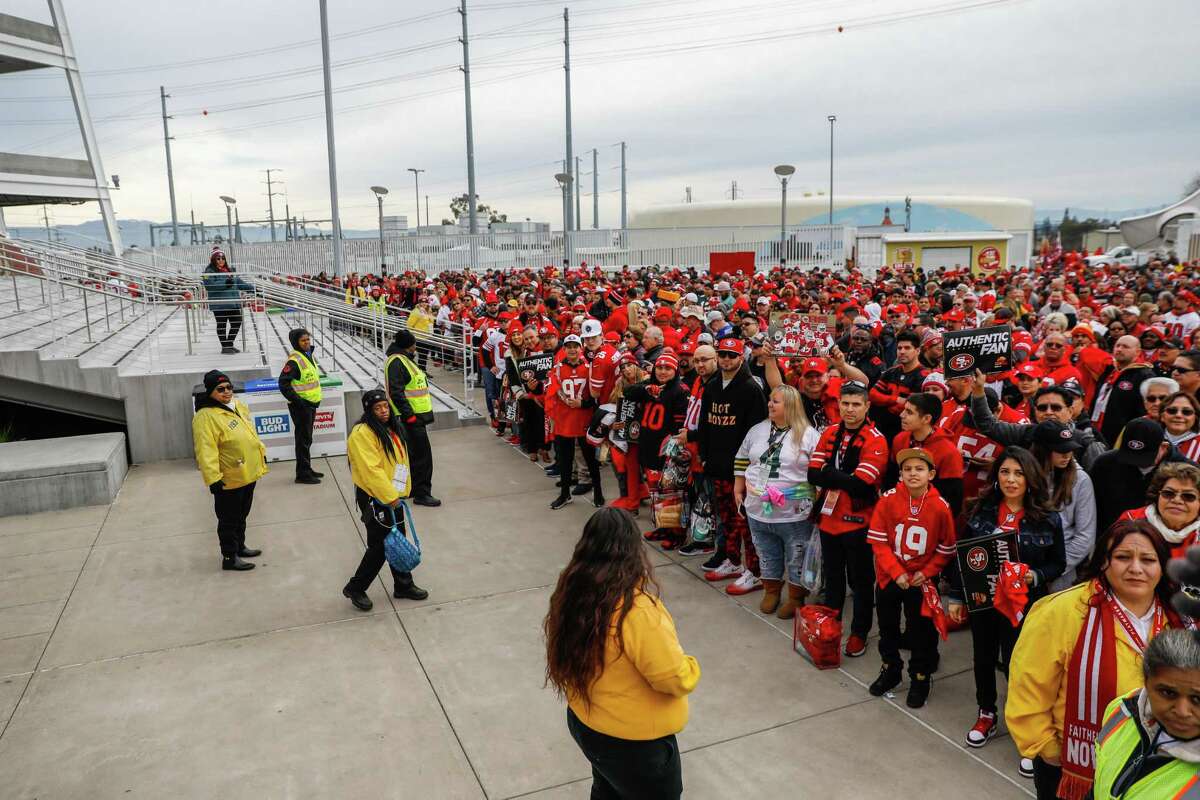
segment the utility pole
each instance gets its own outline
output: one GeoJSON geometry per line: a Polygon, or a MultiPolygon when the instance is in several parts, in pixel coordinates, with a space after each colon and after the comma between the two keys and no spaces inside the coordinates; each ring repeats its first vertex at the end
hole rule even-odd
{"type": "Polygon", "coordinates": [[[621,210],[621,229],[624,231],[627,227],[626,182],[626,142],[622,141],[620,144],[621,150],[620,168],[621,210]]]}
{"type": "Polygon", "coordinates": [[[285,200],[285,217],[284,221],[285,227],[285,241],[290,241],[294,239],[292,232],[291,225],[290,204],[285,200]]]}
{"type": "Polygon", "coordinates": [[[834,124],[836,121],[836,115],[828,115],[827,119],[830,125],[830,155],[829,204],[829,211],[828,218],[830,241],[829,247],[830,267],[833,263],[834,235],[833,229],[834,179],[834,124]]]}
{"type": "Polygon", "coordinates": [[[733,180],[731,183],[731,199],[736,202],[738,193],[737,181],[733,180]]]}
{"type": "Polygon", "coordinates": [[[425,198],[425,217],[427,226],[431,225],[430,221],[429,212],[429,197],[426,193],[425,198]]]}
{"type": "MultiPolygon", "coordinates": [[[[416,227],[420,228],[420,203],[419,180],[419,174],[425,171],[425,169],[407,168],[407,171],[413,172],[415,183],[416,213],[416,227]]],[[[426,216],[426,224],[429,225],[428,214],[426,216]]]]}
{"type": "Polygon", "coordinates": [[[51,229],[48,217],[47,205],[43,204],[43,216],[46,234],[46,239],[48,243],[52,241],[51,234],[51,229]]]}
{"type": "Polygon", "coordinates": [[[271,240],[273,242],[277,242],[275,220],[273,210],[273,195],[282,193],[273,192],[271,172],[283,171],[277,168],[263,170],[266,174],[267,178],[266,183],[268,190],[267,194],[269,207],[268,212],[271,240]]]}
{"type": "Polygon", "coordinates": [[[462,70],[464,77],[465,111],[467,156],[468,198],[469,233],[473,235],[478,232],[477,221],[477,204],[475,174],[471,94],[467,8],[466,0],[460,0],[461,4],[459,11],[462,22],[462,31],[463,61],[462,70]]]}
{"type": "Polygon", "coordinates": [[[166,111],[166,100],[165,87],[160,86],[160,100],[161,100],[168,183],[172,221],[173,239],[172,246],[180,246],[177,213],[170,142],[172,138],[169,133],[168,122],[169,118],[166,111]]]}
{"type": "Polygon", "coordinates": [[[194,245],[198,243],[197,240],[196,224],[195,220],[194,207],[190,212],[191,225],[190,230],[190,244],[194,245]]]}
{"type": "Polygon", "coordinates": [[[598,229],[598,151],[594,147],[592,151],[593,157],[593,229],[598,229]]]}
{"type": "MultiPolygon", "coordinates": [[[[572,177],[578,188],[578,169],[573,175],[571,171],[577,163],[573,154],[572,131],[571,97],[570,52],[569,25],[569,9],[564,8],[563,16],[564,24],[564,60],[565,82],[565,123],[566,145],[566,161],[565,172],[572,177]]],[[[573,216],[568,196],[566,230],[577,230],[577,214],[573,216]]]]}
{"type": "Polygon", "coordinates": [[[685,186],[685,202],[689,204],[692,203],[692,186],[685,186]]]}
{"type": "Polygon", "coordinates": [[[579,156],[575,156],[575,170],[574,174],[575,180],[575,209],[574,213],[575,229],[580,231],[581,227],[581,173],[580,164],[581,160],[579,156]]]}
{"type": "Polygon", "coordinates": [[[333,257],[333,271],[335,275],[341,275],[342,255],[342,240],[339,208],[338,203],[334,129],[333,120],[332,85],[331,75],[327,4],[327,0],[319,0],[320,21],[323,64],[324,96],[327,136],[328,163],[331,205],[331,216],[333,235],[332,251],[333,257]]]}

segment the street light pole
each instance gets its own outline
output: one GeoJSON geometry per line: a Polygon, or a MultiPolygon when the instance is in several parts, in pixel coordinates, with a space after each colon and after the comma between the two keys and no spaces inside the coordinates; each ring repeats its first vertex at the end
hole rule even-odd
{"type": "Polygon", "coordinates": [[[836,115],[828,115],[827,119],[830,125],[830,167],[829,190],[829,210],[828,223],[830,227],[830,249],[829,254],[831,267],[833,258],[833,208],[834,200],[833,196],[834,186],[834,124],[836,121],[836,115]]]}
{"type": "MultiPolygon", "coordinates": [[[[416,227],[420,228],[420,203],[419,180],[419,174],[425,171],[425,169],[407,168],[407,171],[412,172],[414,176],[415,184],[416,212],[416,227]]],[[[427,216],[426,221],[426,225],[430,224],[427,216]]]]}
{"type": "Polygon", "coordinates": [[[774,173],[779,177],[781,184],[781,220],[780,243],[780,266],[783,267],[786,263],[786,244],[787,186],[789,178],[796,171],[793,165],[782,164],[774,167],[774,173]]]}
{"type": "Polygon", "coordinates": [[[320,27],[323,63],[324,99],[327,141],[327,154],[330,190],[331,219],[332,223],[332,239],[333,271],[335,275],[341,275],[342,257],[342,236],[337,188],[336,152],[334,131],[331,69],[327,5],[327,0],[319,0],[320,27]]]}
{"type": "Polygon", "coordinates": [[[381,186],[372,186],[371,191],[376,194],[378,205],[379,239],[380,249],[380,260],[381,270],[385,269],[385,251],[383,221],[383,197],[388,194],[388,188],[381,186]]]}
{"type": "Polygon", "coordinates": [[[563,214],[563,252],[564,268],[570,265],[572,260],[569,243],[571,214],[570,186],[572,182],[572,176],[567,172],[555,174],[555,179],[559,184],[562,192],[563,214]]]}
{"type": "Polygon", "coordinates": [[[227,220],[227,236],[226,247],[230,251],[226,254],[228,263],[232,264],[233,223],[232,218],[232,210],[234,205],[236,205],[236,199],[230,196],[224,195],[219,197],[226,204],[227,220]]]}

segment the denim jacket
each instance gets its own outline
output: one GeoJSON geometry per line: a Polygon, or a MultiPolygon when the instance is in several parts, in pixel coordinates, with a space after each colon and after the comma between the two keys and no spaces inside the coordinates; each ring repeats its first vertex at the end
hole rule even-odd
{"type": "MultiPolygon", "coordinates": [[[[1018,534],[1018,554],[1020,562],[1028,565],[1036,580],[1028,593],[1031,602],[1049,593],[1048,585],[1063,574],[1066,569],[1065,543],[1061,518],[1057,512],[1051,512],[1040,521],[1025,516],[1020,520],[1018,534]]],[[[959,540],[960,544],[967,540],[991,535],[997,529],[998,502],[990,501],[980,507],[970,516],[959,540]]],[[[962,603],[963,589],[957,559],[951,562],[945,573],[952,586],[946,595],[951,599],[962,603]]]]}

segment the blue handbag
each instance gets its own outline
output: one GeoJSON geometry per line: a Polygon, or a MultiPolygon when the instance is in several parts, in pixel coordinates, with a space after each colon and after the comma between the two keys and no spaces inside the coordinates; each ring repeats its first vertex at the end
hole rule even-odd
{"type": "Polygon", "coordinates": [[[395,508],[386,506],[391,516],[392,524],[391,529],[384,540],[385,557],[391,567],[399,572],[412,572],[421,562],[421,546],[408,504],[402,499],[399,506],[403,509],[406,524],[406,528],[412,537],[411,543],[399,525],[396,516],[395,508]]]}

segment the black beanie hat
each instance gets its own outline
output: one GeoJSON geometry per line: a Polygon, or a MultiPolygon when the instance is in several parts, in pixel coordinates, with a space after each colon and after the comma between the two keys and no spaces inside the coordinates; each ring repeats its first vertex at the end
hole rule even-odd
{"type": "Polygon", "coordinates": [[[389,399],[386,393],[380,389],[372,389],[363,393],[361,399],[364,411],[371,411],[374,404],[383,401],[388,401],[389,399]]]}
{"type": "Polygon", "coordinates": [[[203,382],[206,394],[210,394],[220,383],[225,382],[233,383],[224,372],[217,370],[211,370],[204,375],[203,382]]]}
{"type": "Polygon", "coordinates": [[[409,331],[405,329],[401,329],[395,335],[394,342],[400,349],[406,349],[416,344],[415,336],[409,331]]]}

